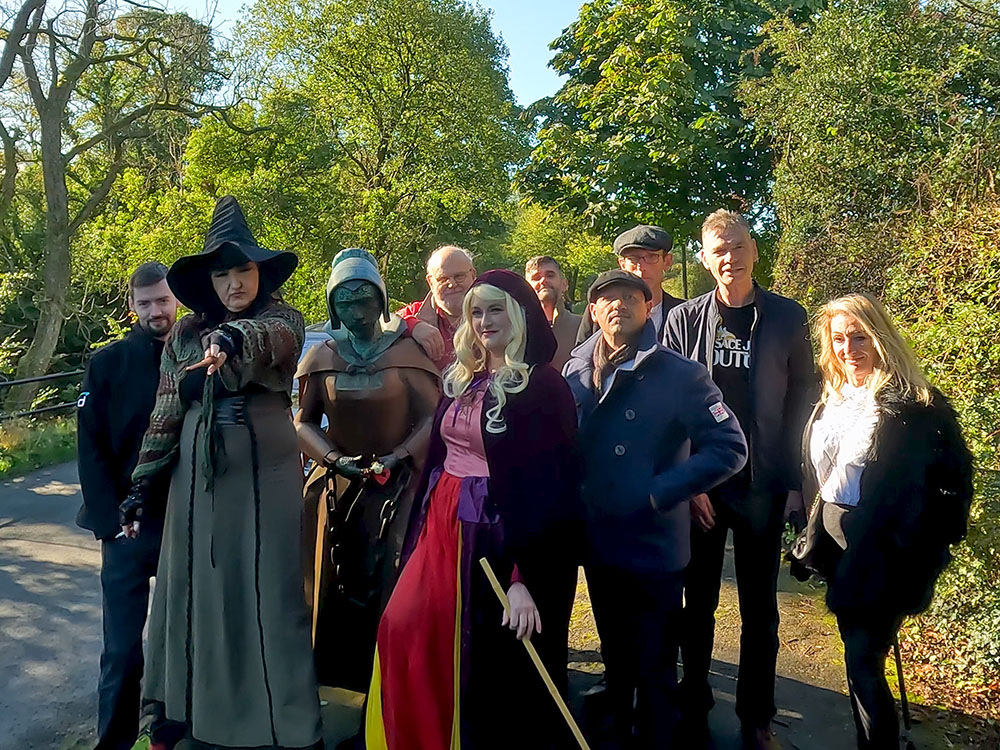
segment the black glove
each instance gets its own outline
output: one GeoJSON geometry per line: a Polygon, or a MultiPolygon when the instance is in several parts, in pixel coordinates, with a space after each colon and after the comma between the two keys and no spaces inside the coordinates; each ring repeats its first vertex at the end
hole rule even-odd
{"type": "Polygon", "coordinates": [[[125,499],[119,506],[119,524],[122,526],[131,526],[133,523],[141,521],[147,503],[147,499],[149,484],[143,480],[139,480],[132,485],[125,499]]]}
{"type": "Polygon", "coordinates": [[[362,476],[363,470],[356,465],[361,456],[348,456],[340,455],[333,462],[325,461],[325,464],[336,473],[348,479],[354,479],[362,476]]]}

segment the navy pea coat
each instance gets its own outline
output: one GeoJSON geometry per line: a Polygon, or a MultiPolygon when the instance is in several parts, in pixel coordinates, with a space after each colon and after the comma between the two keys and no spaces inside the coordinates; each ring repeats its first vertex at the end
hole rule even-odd
{"type": "Polygon", "coordinates": [[[591,563],[644,572],[672,572],[684,569],[690,558],[690,497],[713,488],[738,472],[747,461],[747,445],[740,426],[704,366],[659,345],[653,325],[648,321],[640,337],[639,351],[633,363],[618,368],[605,392],[599,398],[593,384],[593,356],[601,331],[574,349],[562,373],[573,391],[579,424],[578,442],[582,476],[581,493],[587,528],[587,561],[591,563]]]}

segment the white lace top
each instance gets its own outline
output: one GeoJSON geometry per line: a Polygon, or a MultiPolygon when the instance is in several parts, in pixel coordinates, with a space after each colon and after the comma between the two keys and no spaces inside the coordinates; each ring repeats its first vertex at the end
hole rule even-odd
{"type": "Polygon", "coordinates": [[[839,395],[831,398],[825,406],[820,416],[813,424],[809,448],[810,456],[820,487],[820,496],[824,501],[852,507],[857,505],[860,499],[861,479],[878,417],[878,406],[871,392],[866,388],[845,384],[839,395]]]}

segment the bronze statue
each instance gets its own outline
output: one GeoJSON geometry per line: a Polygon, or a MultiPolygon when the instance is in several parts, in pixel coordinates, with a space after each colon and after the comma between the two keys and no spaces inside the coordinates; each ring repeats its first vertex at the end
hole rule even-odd
{"type": "Polygon", "coordinates": [[[439,393],[439,372],[420,347],[407,335],[404,321],[388,312],[388,297],[374,257],[362,249],[345,249],[336,255],[327,287],[331,339],[310,349],[299,365],[299,409],[294,419],[301,450],[316,463],[306,483],[304,532],[311,559],[305,561],[307,598],[311,601],[314,650],[319,682],[365,692],[370,680],[377,622],[395,582],[415,485],[420,474],[439,393]]]}

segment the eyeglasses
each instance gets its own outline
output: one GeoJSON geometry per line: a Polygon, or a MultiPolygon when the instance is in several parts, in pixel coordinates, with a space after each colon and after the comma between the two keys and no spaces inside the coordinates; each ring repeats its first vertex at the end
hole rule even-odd
{"type": "Polygon", "coordinates": [[[653,265],[662,261],[662,254],[658,252],[648,252],[646,253],[630,253],[622,256],[625,263],[632,267],[638,267],[641,265],[653,265]]]}
{"type": "Polygon", "coordinates": [[[469,280],[470,272],[461,272],[450,276],[442,274],[438,274],[433,277],[436,284],[440,286],[453,285],[461,287],[465,285],[469,280]]]}

